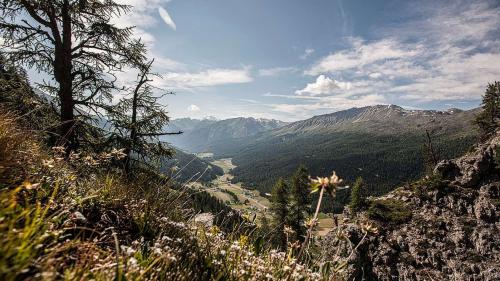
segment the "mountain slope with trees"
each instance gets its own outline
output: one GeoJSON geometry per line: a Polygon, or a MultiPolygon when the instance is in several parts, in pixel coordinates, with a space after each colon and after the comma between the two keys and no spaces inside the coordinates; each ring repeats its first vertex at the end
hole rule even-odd
{"type": "MultiPolygon", "coordinates": [[[[420,177],[424,171],[424,146],[428,132],[439,155],[440,159],[457,156],[466,151],[477,138],[477,128],[473,125],[473,121],[479,110],[460,111],[455,109],[443,112],[433,111],[405,110],[399,106],[380,106],[357,108],[326,115],[317,116],[307,120],[295,122],[275,130],[265,132],[250,143],[242,142],[246,146],[234,155],[233,162],[237,167],[233,171],[235,182],[242,182],[247,188],[254,188],[267,193],[279,177],[290,177],[294,170],[301,164],[305,165],[313,175],[327,175],[333,170],[342,171],[346,180],[351,183],[360,175],[365,180],[367,192],[371,195],[380,195],[392,189],[398,184],[420,177]]],[[[332,210],[340,211],[348,196],[347,194],[338,194],[342,204],[326,204],[332,210]]]]}

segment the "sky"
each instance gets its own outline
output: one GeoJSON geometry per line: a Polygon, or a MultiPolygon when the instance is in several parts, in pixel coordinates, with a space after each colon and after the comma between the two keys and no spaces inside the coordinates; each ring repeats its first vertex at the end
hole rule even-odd
{"type": "MultiPolygon", "coordinates": [[[[155,70],[163,77],[154,81],[156,86],[176,93],[160,100],[173,118],[189,117],[200,118],[211,116],[221,119],[241,116],[292,121],[350,108],[380,104],[395,104],[411,109],[447,109],[453,107],[467,109],[479,106],[487,83],[500,79],[500,0],[466,1],[338,0],[116,0],[134,6],[130,13],[115,20],[118,26],[136,26],[134,35],[140,37],[148,46],[150,58],[155,58],[155,70]]],[[[131,73],[125,73],[122,78],[130,81],[135,78],[131,73]]]]}

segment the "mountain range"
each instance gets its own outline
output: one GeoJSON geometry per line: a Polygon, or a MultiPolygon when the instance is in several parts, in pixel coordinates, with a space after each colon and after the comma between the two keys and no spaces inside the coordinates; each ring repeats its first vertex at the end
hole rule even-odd
{"type": "MultiPolygon", "coordinates": [[[[207,120],[179,119],[172,122],[170,130],[179,130],[187,132],[180,136],[170,136],[172,144],[192,152],[213,152],[216,158],[227,157],[233,158],[233,163],[237,166],[233,171],[235,182],[242,182],[245,187],[258,190],[264,193],[270,192],[274,183],[281,177],[288,178],[300,164],[304,164],[313,176],[325,176],[335,170],[350,183],[358,176],[364,177],[370,195],[378,195],[388,192],[400,183],[420,177],[424,169],[422,148],[428,131],[441,159],[455,157],[463,153],[476,140],[477,130],[473,122],[480,109],[467,110],[451,109],[445,111],[425,110],[410,110],[394,105],[378,105],[359,108],[354,108],[290,123],[286,123],[274,120],[262,120],[250,118],[237,118],[219,121],[207,120]]],[[[342,203],[330,203],[330,211],[339,209],[342,203]]],[[[339,195],[339,201],[347,201],[347,196],[339,195]]]]}
{"type": "Polygon", "coordinates": [[[164,140],[181,149],[195,153],[208,152],[224,152],[228,146],[237,146],[239,140],[243,138],[253,137],[262,132],[279,128],[287,123],[277,120],[249,118],[240,117],[222,120],[217,120],[212,118],[199,120],[187,118],[177,119],[172,120],[166,130],[172,132],[184,132],[180,135],[166,136],[164,140]]]}

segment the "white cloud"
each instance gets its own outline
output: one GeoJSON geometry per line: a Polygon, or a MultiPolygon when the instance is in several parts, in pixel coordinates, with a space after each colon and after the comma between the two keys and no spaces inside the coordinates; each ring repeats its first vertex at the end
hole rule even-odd
{"type": "Polygon", "coordinates": [[[298,71],[298,69],[294,67],[277,67],[273,68],[261,69],[259,71],[259,76],[263,76],[267,77],[283,75],[286,74],[296,72],[298,71]]]}
{"type": "Polygon", "coordinates": [[[130,12],[114,20],[117,25],[121,27],[134,26],[144,29],[154,26],[157,22],[155,13],[159,7],[163,4],[170,2],[169,0],[116,0],[117,3],[122,4],[133,6],[130,12]]]}
{"type": "Polygon", "coordinates": [[[308,69],[305,73],[309,75],[316,75],[324,73],[360,68],[366,65],[380,61],[403,58],[412,57],[419,53],[417,49],[410,49],[393,39],[383,39],[378,41],[367,43],[358,38],[353,38],[351,41],[352,45],[350,49],[334,53],[321,59],[308,69]]]}
{"type": "Polygon", "coordinates": [[[154,82],[168,88],[194,88],[207,87],[231,84],[247,83],[253,81],[248,69],[222,69],[218,68],[216,69],[210,69],[199,72],[169,72],[162,75],[162,79],[157,79],[159,80],[154,82]]]}
{"type": "Polygon", "coordinates": [[[314,96],[325,95],[335,94],[339,90],[347,90],[351,89],[351,83],[347,82],[343,82],[337,81],[323,75],[319,75],[316,80],[316,81],[312,83],[308,83],[305,88],[301,90],[297,90],[295,93],[298,95],[310,95],[314,96]]]}
{"type": "Polygon", "coordinates": [[[159,7],[158,10],[160,16],[164,22],[174,30],[176,30],[176,25],[174,21],[172,19],[167,10],[162,7],[159,7]]]}
{"type": "Polygon", "coordinates": [[[196,105],[192,104],[188,106],[187,110],[190,112],[196,112],[200,111],[200,108],[196,105]]]}
{"type": "Polygon", "coordinates": [[[154,51],[156,39],[153,33],[149,32],[148,30],[158,24],[157,18],[159,13],[161,18],[167,22],[169,17],[170,19],[175,31],[175,25],[168,13],[161,5],[167,4],[171,0],[116,0],[119,4],[123,4],[132,6],[130,12],[113,19],[113,23],[120,27],[127,27],[134,26],[133,33],[136,38],[141,38],[141,39],[148,49],[151,58],[155,58],[154,68],[159,71],[172,70],[178,70],[184,68],[183,64],[166,57],[159,53],[154,51]],[[162,15],[161,9],[163,9],[168,17],[163,17],[162,15]]]}
{"type": "Polygon", "coordinates": [[[300,56],[300,59],[304,60],[306,59],[315,52],[315,50],[311,48],[307,48],[303,51],[305,52],[300,56]]]}

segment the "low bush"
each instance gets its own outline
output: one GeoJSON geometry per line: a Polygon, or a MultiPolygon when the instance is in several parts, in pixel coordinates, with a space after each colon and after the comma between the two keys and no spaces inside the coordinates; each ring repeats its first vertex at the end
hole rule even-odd
{"type": "Polygon", "coordinates": [[[408,221],[412,215],[411,211],[404,202],[394,199],[381,199],[372,201],[370,206],[367,212],[369,218],[372,219],[391,224],[399,224],[408,221]]]}

